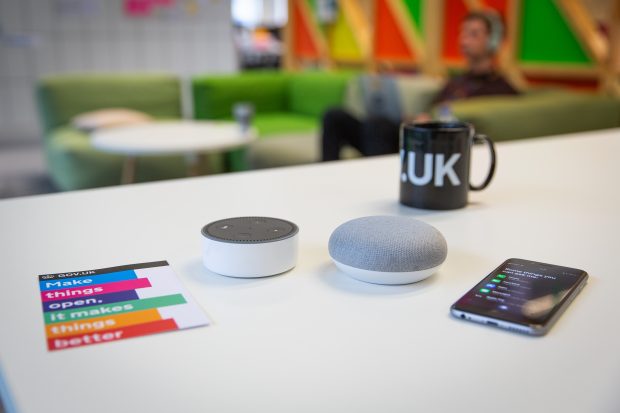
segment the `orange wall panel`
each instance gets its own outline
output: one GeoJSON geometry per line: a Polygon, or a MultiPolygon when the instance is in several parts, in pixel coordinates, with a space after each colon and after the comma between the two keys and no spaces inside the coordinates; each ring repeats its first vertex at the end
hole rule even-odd
{"type": "Polygon", "coordinates": [[[392,12],[385,0],[378,0],[376,6],[375,50],[374,51],[375,57],[380,60],[396,60],[401,61],[414,59],[414,55],[405,41],[401,30],[399,29],[397,21],[392,14],[392,12]]]}
{"type": "Polygon", "coordinates": [[[298,5],[294,4],[293,7],[293,16],[294,22],[293,26],[294,30],[293,37],[293,48],[294,52],[297,57],[312,58],[316,58],[319,56],[318,49],[310,33],[310,29],[307,25],[302,11],[298,5]]]}

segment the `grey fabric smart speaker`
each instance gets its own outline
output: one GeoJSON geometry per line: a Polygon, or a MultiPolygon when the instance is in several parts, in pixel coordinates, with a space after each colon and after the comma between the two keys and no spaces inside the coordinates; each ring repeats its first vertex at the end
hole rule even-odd
{"type": "Polygon", "coordinates": [[[447,256],[447,243],[442,234],[435,227],[414,218],[398,216],[368,216],[349,221],[336,228],[330,237],[328,247],[330,255],[339,269],[356,279],[367,282],[379,284],[406,284],[416,282],[428,277],[437,271],[447,256]]]}

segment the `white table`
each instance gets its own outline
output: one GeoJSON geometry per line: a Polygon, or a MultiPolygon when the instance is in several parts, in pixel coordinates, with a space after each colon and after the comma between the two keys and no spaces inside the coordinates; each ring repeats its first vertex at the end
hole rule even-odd
{"type": "Polygon", "coordinates": [[[135,177],[136,163],[137,156],[182,154],[186,156],[188,167],[188,175],[196,175],[199,162],[201,155],[207,152],[219,152],[233,149],[248,145],[256,138],[256,132],[253,128],[243,132],[236,122],[216,121],[186,121],[170,121],[149,123],[111,128],[95,131],[91,138],[92,145],[99,150],[126,156],[123,166],[122,183],[132,183],[135,177]]]}
{"type": "MultiPolygon", "coordinates": [[[[3,288],[0,303],[0,353],[4,390],[9,392],[12,405],[22,412],[246,412],[612,412],[620,410],[620,283],[618,251],[620,228],[620,129],[553,138],[499,143],[497,176],[486,191],[471,194],[471,205],[462,210],[441,212],[410,209],[397,203],[399,161],[397,156],[198,178],[0,201],[0,236],[3,288]],[[46,350],[36,274],[96,268],[167,259],[194,297],[215,322],[212,326],[54,352],[46,350]],[[582,268],[590,273],[590,282],[546,337],[533,338],[454,319],[448,314],[450,305],[498,264],[511,256],[582,268]],[[414,216],[436,226],[448,239],[449,256],[439,273],[427,280],[410,286],[376,286],[350,279],[331,265],[326,244],[332,230],[346,220],[375,213],[414,216]],[[257,214],[290,219],[301,227],[299,266],[285,275],[255,280],[227,278],[206,272],[200,261],[200,227],[219,218],[257,214]]],[[[484,148],[475,148],[476,165],[482,172],[484,148]]]]}

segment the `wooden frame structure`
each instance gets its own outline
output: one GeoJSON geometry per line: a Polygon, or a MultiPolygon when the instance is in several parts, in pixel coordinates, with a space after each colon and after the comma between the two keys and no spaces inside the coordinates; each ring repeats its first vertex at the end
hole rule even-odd
{"type": "Polygon", "coordinates": [[[608,36],[604,35],[581,0],[339,0],[339,20],[329,24],[320,24],[312,7],[313,0],[289,0],[289,22],[285,31],[285,69],[296,70],[309,66],[325,68],[354,67],[373,71],[408,69],[434,75],[444,75],[448,69],[462,67],[462,63],[455,54],[456,21],[470,10],[494,9],[501,14],[505,22],[505,40],[498,55],[500,69],[518,86],[526,86],[529,79],[551,78],[569,82],[586,81],[596,83],[616,94],[620,94],[620,0],[609,0],[611,10],[608,36]],[[531,31],[537,20],[530,21],[541,7],[556,20],[556,25],[573,49],[573,54],[579,57],[575,63],[554,57],[545,62],[545,50],[527,54],[527,49],[541,28],[531,31]],[[347,46],[339,46],[337,42],[349,42],[352,53],[341,53],[347,46]]]}

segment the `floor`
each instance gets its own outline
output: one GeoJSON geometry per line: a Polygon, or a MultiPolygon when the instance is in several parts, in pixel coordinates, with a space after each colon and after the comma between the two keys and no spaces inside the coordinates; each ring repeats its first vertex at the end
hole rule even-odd
{"type": "Polygon", "coordinates": [[[31,195],[51,193],[56,191],[49,178],[45,161],[41,145],[38,141],[16,142],[0,142],[0,199],[12,198],[31,195]]]}

